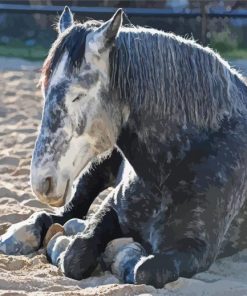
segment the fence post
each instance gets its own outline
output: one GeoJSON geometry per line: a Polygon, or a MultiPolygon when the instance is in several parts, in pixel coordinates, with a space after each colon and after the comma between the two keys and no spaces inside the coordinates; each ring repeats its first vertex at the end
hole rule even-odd
{"type": "Polygon", "coordinates": [[[201,0],[200,6],[201,14],[201,40],[203,45],[206,45],[207,37],[206,38],[207,32],[207,1],[205,0],[201,0]]]}

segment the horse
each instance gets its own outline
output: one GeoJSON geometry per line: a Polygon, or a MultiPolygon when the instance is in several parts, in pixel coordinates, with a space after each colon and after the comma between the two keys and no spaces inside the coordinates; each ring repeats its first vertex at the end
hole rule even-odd
{"type": "MultiPolygon", "coordinates": [[[[189,277],[207,269],[224,250],[237,250],[236,243],[228,235],[232,226],[243,211],[241,221],[246,221],[247,165],[247,86],[244,78],[216,53],[209,48],[203,47],[194,41],[155,29],[123,25],[123,11],[119,8],[109,21],[103,22],[90,20],[83,23],[75,23],[70,9],[65,7],[58,24],[59,33],[44,63],[41,78],[41,87],[45,99],[41,125],[34,149],[31,166],[31,183],[33,192],[41,201],[54,207],[63,207],[59,213],[51,214],[43,211],[34,214],[25,221],[11,227],[1,238],[0,250],[8,254],[27,254],[40,248],[48,228],[54,223],[64,224],[72,218],[86,219],[85,230],[72,237],[59,259],[59,265],[66,276],[76,279],[88,278],[102,258],[105,249],[113,240],[131,237],[137,244],[114,251],[117,259],[110,268],[124,283],[147,284],[159,288],[181,276],[189,277]],[[88,218],[89,207],[98,195],[109,186],[115,187],[104,200],[96,213],[88,218]],[[221,251],[228,234],[227,247],[221,251]]],[[[246,237],[240,234],[242,247],[246,247],[246,237]]]]}

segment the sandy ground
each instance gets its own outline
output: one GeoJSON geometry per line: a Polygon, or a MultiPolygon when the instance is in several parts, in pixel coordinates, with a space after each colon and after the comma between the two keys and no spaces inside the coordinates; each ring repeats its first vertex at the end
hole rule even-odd
{"type": "MultiPolygon", "coordinates": [[[[127,295],[174,295],[178,296],[223,295],[247,295],[247,250],[228,258],[217,261],[208,272],[200,274],[192,279],[181,279],[167,286],[163,289],[157,290],[152,287],[143,285],[139,286],[127,285],[121,285],[117,279],[109,273],[98,273],[93,277],[81,281],[77,281],[64,277],[58,269],[47,262],[43,249],[36,253],[28,256],[8,256],[0,254],[0,295],[127,295]]],[[[21,60],[0,58],[0,192],[0,235],[4,233],[11,224],[24,220],[32,213],[43,209],[52,210],[35,199],[31,193],[29,179],[29,169],[32,151],[41,115],[42,98],[39,91],[36,87],[39,75],[38,71],[39,63],[25,63],[21,60]]]]}

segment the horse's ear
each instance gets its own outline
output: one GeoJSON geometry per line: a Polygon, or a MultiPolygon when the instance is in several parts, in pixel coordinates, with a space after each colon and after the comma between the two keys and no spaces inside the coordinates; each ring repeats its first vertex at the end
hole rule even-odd
{"type": "Polygon", "coordinates": [[[122,24],[123,12],[123,11],[120,7],[112,17],[111,19],[106,22],[94,32],[92,38],[89,42],[89,45],[92,50],[97,54],[99,54],[112,45],[117,35],[122,24]]]}
{"type": "Polygon", "coordinates": [[[59,19],[58,30],[59,28],[59,33],[61,33],[67,29],[68,27],[72,26],[74,22],[73,17],[73,15],[70,10],[68,6],[65,6],[65,7],[62,14],[61,15],[59,19]]]}

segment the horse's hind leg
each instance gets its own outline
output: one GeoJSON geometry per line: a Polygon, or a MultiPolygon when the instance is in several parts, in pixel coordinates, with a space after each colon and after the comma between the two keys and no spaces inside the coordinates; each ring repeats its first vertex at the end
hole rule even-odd
{"type": "Polygon", "coordinates": [[[110,186],[114,186],[122,160],[120,153],[114,150],[111,156],[99,164],[94,166],[94,168],[84,175],[80,180],[75,194],[69,204],[65,206],[63,212],[58,215],[51,214],[44,212],[36,213],[23,222],[12,225],[5,234],[0,237],[0,252],[13,255],[26,254],[36,251],[40,248],[47,231],[50,226],[55,223],[63,224],[73,218],[83,218],[87,213],[90,206],[99,193],[110,186]]]}
{"type": "Polygon", "coordinates": [[[218,256],[219,258],[226,257],[230,256],[242,250],[247,248],[247,201],[246,201],[244,206],[240,211],[240,212],[234,219],[225,237],[225,239],[222,245],[221,250],[218,256]]]}

